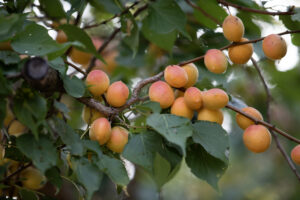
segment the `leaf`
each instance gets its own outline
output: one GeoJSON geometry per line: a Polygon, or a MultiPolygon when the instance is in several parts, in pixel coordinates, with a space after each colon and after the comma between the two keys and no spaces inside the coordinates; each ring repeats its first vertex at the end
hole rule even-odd
{"type": "Polygon", "coordinates": [[[147,110],[151,111],[155,113],[159,113],[161,112],[161,108],[159,103],[157,102],[149,101],[144,103],[140,105],[137,105],[136,107],[137,109],[146,110],[147,110]]]}
{"type": "Polygon", "coordinates": [[[121,11],[119,7],[116,5],[115,1],[109,0],[89,0],[89,1],[93,6],[102,10],[103,9],[107,12],[115,14],[119,13],[121,11]]]}
{"type": "Polygon", "coordinates": [[[24,134],[17,138],[17,142],[16,143],[19,150],[32,160],[33,164],[43,173],[45,173],[47,169],[49,169],[57,164],[56,163],[58,157],[55,146],[53,144],[51,140],[47,137],[43,135],[40,135],[39,140],[36,140],[33,135],[29,134],[24,134]]]}
{"type": "Polygon", "coordinates": [[[165,159],[158,153],[157,152],[154,161],[154,179],[158,187],[159,188],[160,188],[167,182],[168,178],[169,175],[171,171],[171,167],[169,162],[165,159]]]}
{"type": "Polygon", "coordinates": [[[56,19],[66,18],[66,14],[60,1],[58,0],[50,0],[52,1],[46,0],[39,0],[41,7],[48,17],[56,19]]]}
{"type": "Polygon", "coordinates": [[[10,14],[12,15],[4,16],[0,16],[0,41],[5,41],[11,38],[19,31],[23,28],[23,25],[26,18],[26,15],[24,14],[19,14],[21,15],[15,14],[10,14]]]}
{"type": "Polygon", "coordinates": [[[90,150],[96,153],[99,159],[101,159],[103,154],[100,147],[99,143],[97,141],[87,140],[83,140],[83,143],[86,149],[90,150]]]}
{"type": "Polygon", "coordinates": [[[45,175],[46,175],[48,181],[56,187],[57,189],[56,193],[58,193],[60,188],[61,188],[62,184],[62,178],[61,178],[59,169],[57,167],[53,167],[47,170],[45,175]]]}
{"type": "Polygon", "coordinates": [[[300,7],[298,7],[294,9],[295,14],[291,16],[291,18],[293,21],[297,21],[300,22],[300,7]]]}
{"type": "Polygon", "coordinates": [[[192,136],[192,129],[191,122],[187,118],[175,116],[176,115],[166,114],[155,114],[157,113],[150,115],[147,120],[147,124],[159,133],[164,137],[170,142],[179,146],[181,149],[184,155],[186,154],[186,150],[185,149],[186,145],[186,141],[188,137],[192,136]]]}
{"type": "Polygon", "coordinates": [[[85,85],[83,81],[77,77],[75,76],[71,77],[66,75],[62,77],[63,83],[64,83],[64,87],[67,93],[71,96],[78,98],[83,96],[85,92],[85,85]]]}
{"type": "Polygon", "coordinates": [[[82,14],[82,13],[84,10],[86,6],[87,2],[84,0],[67,0],[71,5],[70,11],[69,9],[67,12],[67,18],[70,19],[70,17],[71,17],[73,13],[77,12],[77,11],[82,14]]]}
{"type": "Polygon", "coordinates": [[[292,43],[297,46],[300,46],[300,35],[298,34],[293,34],[291,35],[292,41],[292,43]]]}
{"type": "Polygon", "coordinates": [[[0,92],[0,96],[6,96],[10,94],[11,92],[11,88],[10,90],[9,84],[6,78],[4,77],[2,72],[0,68],[0,89],[1,87],[0,92]]]}
{"type": "Polygon", "coordinates": [[[63,103],[56,101],[54,101],[54,107],[60,111],[61,112],[65,114],[68,114],[70,111],[68,107],[63,103]]]}
{"type": "Polygon", "coordinates": [[[26,162],[30,162],[30,158],[29,160],[16,146],[16,137],[10,137],[10,139],[9,141],[11,145],[10,145],[5,148],[5,152],[4,157],[7,158],[8,158],[15,161],[26,162]]]}
{"type": "Polygon", "coordinates": [[[208,153],[205,150],[201,145],[196,144],[192,144],[188,149],[187,151],[186,162],[189,167],[190,168],[192,173],[199,178],[204,180],[217,190],[218,188],[218,182],[220,178],[223,174],[227,168],[228,165],[221,160],[216,158],[212,156],[208,153]]]}
{"type": "Polygon", "coordinates": [[[38,200],[38,197],[36,193],[30,190],[22,189],[21,189],[17,192],[19,192],[21,199],[27,199],[34,200],[38,200]]]}
{"type": "Polygon", "coordinates": [[[61,57],[57,57],[57,58],[48,62],[48,63],[50,66],[51,67],[56,70],[61,74],[59,75],[65,75],[67,70],[66,64],[65,64],[63,59],[61,57]]]}
{"type": "Polygon", "coordinates": [[[0,59],[5,65],[6,63],[6,65],[19,63],[21,59],[20,59],[19,55],[15,52],[11,51],[0,51],[0,59]]]}
{"type": "Polygon", "coordinates": [[[211,155],[221,160],[226,163],[228,162],[228,158],[229,142],[228,135],[226,132],[219,124],[211,122],[203,121],[197,121],[197,122],[193,124],[193,137],[192,137],[194,142],[199,144],[211,155]]]}
{"type": "Polygon", "coordinates": [[[139,31],[137,23],[133,20],[132,19],[133,23],[133,27],[127,35],[123,40],[125,44],[126,44],[130,47],[133,52],[133,58],[136,54],[138,49],[139,43],[139,31]]]}

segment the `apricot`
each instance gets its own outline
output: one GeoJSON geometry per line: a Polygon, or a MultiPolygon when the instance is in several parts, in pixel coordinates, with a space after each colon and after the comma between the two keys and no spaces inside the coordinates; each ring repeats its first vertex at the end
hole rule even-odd
{"type": "Polygon", "coordinates": [[[229,15],[224,20],[222,26],[224,35],[227,40],[236,42],[240,41],[244,34],[244,27],[243,23],[240,18],[239,18],[235,16],[229,15]]]}
{"type": "Polygon", "coordinates": [[[106,64],[101,61],[98,58],[95,63],[95,68],[98,69],[98,68],[104,71],[109,74],[113,73],[117,66],[118,65],[116,61],[116,57],[118,56],[118,52],[116,51],[112,51],[107,54],[103,56],[104,61],[105,59],[106,64]]]}
{"type": "Polygon", "coordinates": [[[222,125],[223,121],[223,114],[221,110],[213,110],[205,108],[203,108],[199,110],[198,113],[197,119],[200,120],[206,121],[215,122],[221,125],[222,125]]]}
{"type": "Polygon", "coordinates": [[[87,77],[85,82],[88,87],[88,89],[91,93],[93,95],[97,97],[98,97],[105,93],[109,86],[110,82],[109,78],[106,73],[101,70],[92,70],[87,76],[87,77]]]}
{"type": "Polygon", "coordinates": [[[171,108],[171,114],[173,114],[179,116],[185,117],[189,119],[192,119],[194,113],[192,109],[188,107],[186,103],[185,102],[184,97],[180,97],[176,99],[173,104],[171,108]]]}
{"type": "Polygon", "coordinates": [[[97,119],[101,117],[104,117],[104,115],[100,112],[95,109],[91,108],[87,106],[84,106],[82,116],[83,120],[88,124],[90,124],[97,119]]]}
{"type": "Polygon", "coordinates": [[[215,88],[202,92],[202,99],[203,105],[205,108],[212,109],[216,109],[214,110],[220,109],[226,106],[229,100],[229,98],[227,94],[224,90],[218,88],[215,88]]]}
{"type": "Polygon", "coordinates": [[[124,128],[120,126],[116,126],[112,128],[111,135],[109,140],[107,144],[107,147],[111,150],[117,153],[121,153],[123,150],[125,146],[128,142],[128,131],[124,128]]]}
{"type": "MultiPolygon", "coordinates": [[[[254,125],[255,123],[250,119],[238,113],[236,115],[236,120],[238,125],[241,129],[245,129],[249,127],[250,125],[254,125]]],[[[258,120],[263,120],[263,118],[260,112],[254,108],[252,107],[246,107],[242,109],[242,111],[250,115],[258,120]]]]}
{"type": "Polygon", "coordinates": [[[186,85],[183,87],[188,88],[192,86],[196,83],[198,79],[199,73],[198,69],[195,64],[191,63],[189,64],[187,64],[181,67],[186,71],[186,72],[188,76],[188,81],[186,85]]]}
{"type": "Polygon", "coordinates": [[[189,108],[193,110],[197,110],[201,108],[202,104],[202,96],[201,92],[198,88],[194,87],[191,87],[187,89],[184,94],[184,99],[185,103],[189,108]]]}
{"type": "Polygon", "coordinates": [[[295,164],[296,163],[298,165],[300,165],[300,145],[298,145],[294,147],[291,152],[291,157],[295,164]]]}
{"type": "Polygon", "coordinates": [[[164,71],[164,77],[167,83],[171,86],[176,88],[180,88],[185,86],[188,82],[188,77],[187,73],[184,69],[177,65],[169,65],[171,66],[167,66],[164,71]]]}
{"type": "MultiPolygon", "coordinates": [[[[246,44],[230,47],[228,51],[230,60],[234,63],[237,64],[244,64],[248,62],[248,61],[251,57],[253,53],[253,46],[251,43],[247,43],[249,44],[246,44]]],[[[244,42],[249,41],[248,39],[244,38],[243,38],[238,42],[244,42]]]]}
{"type": "Polygon", "coordinates": [[[173,103],[175,99],[173,90],[172,89],[166,82],[162,81],[157,81],[151,85],[149,89],[149,97],[151,101],[158,102],[163,109],[170,107],[173,103]]]}
{"type": "Polygon", "coordinates": [[[111,131],[112,133],[110,122],[105,118],[102,117],[97,119],[93,122],[89,131],[89,136],[91,140],[95,140],[99,142],[100,145],[102,145],[106,143],[109,139],[111,135],[111,131]]]}
{"type": "Polygon", "coordinates": [[[110,85],[107,91],[106,95],[106,99],[109,104],[114,107],[119,107],[123,106],[126,102],[129,96],[129,90],[127,86],[121,81],[117,81],[110,85]]]}
{"type": "Polygon", "coordinates": [[[284,39],[280,36],[276,34],[271,34],[264,38],[264,39],[262,43],[262,48],[266,57],[275,60],[283,58],[286,55],[287,51],[287,45],[284,39]]]}
{"type": "Polygon", "coordinates": [[[84,65],[88,65],[92,57],[92,54],[82,51],[74,47],[72,47],[70,52],[69,55],[72,61],[79,64],[84,65]]]}
{"type": "Polygon", "coordinates": [[[227,63],[228,65],[227,59],[224,53],[221,51],[217,49],[211,49],[207,51],[204,57],[204,62],[206,67],[210,72],[218,74],[224,73],[227,69],[227,63]]]}
{"type": "Polygon", "coordinates": [[[6,110],[6,114],[3,122],[4,126],[4,127],[8,127],[10,124],[14,119],[15,118],[14,115],[8,105],[7,103],[6,110]]]}
{"type": "Polygon", "coordinates": [[[20,177],[22,183],[24,187],[29,188],[27,189],[37,190],[43,187],[46,181],[45,175],[44,177],[41,172],[38,170],[32,167],[28,167],[28,168],[21,172],[20,177]]]}
{"type": "Polygon", "coordinates": [[[15,135],[13,136],[17,137],[21,135],[27,131],[27,130],[26,126],[25,126],[17,120],[13,120],[15,121],[12,121],[8,129],[8,134],[11,135],[15,135]]]}
{"type": "Polygon", "coordinates": [[[9,41],[3,41],[5,42],[0,42],[0,50],[4,50],[8,51],[11,50],[9,51],[13,50],[11,44],[11,42],[9,41]]]}
{"type": "Polygon", "coordinates": [[[182,97],[183,97],[185,92],[178,89],[176,89],[174,93],[175,97],[175,98],[182,97]]]}
{"type": "Polygon", "coordinates": [[[261,125],[250,125],[244,132],[243,136],[243,140],[246,147],[251,151],[255,153],[260,153],[266,151],[269,147],[271,143],[271,135],[268,129],[265,127],[261,125]]]}
{"type": "Polygon", "coordinates": [[[67,35],[63,32],[65,31],[60,30],[57,32],[56,41],[59,43],[64,43],[68,41],[67,35]]]}

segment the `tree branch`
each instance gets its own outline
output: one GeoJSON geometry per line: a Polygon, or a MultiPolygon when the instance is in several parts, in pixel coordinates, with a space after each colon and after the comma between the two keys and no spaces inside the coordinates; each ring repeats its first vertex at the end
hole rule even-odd
{"type": "Polygon", "coordinates": [[[85,72],[80,68],[73,64],[65,60],[64,59],[64,63],[72,67],[77,71],[83,74],[84,75],[86,75],[86,72],[85,72]]]}
{"type": "Polygon", "coordinates": [[[6,182],[8,180],[14,176],[18,174],[22,171],[26,169],[27,168],[33,164],[31,162],[27,164],[20,167],[14,172],[8,176],[1,180],[0,179],[0,183],[6,182]]]}

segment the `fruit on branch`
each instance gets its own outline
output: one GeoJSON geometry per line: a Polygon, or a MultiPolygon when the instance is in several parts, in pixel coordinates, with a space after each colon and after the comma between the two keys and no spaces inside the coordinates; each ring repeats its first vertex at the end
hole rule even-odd
{"type": "Polygon", "coordinates": [[[260,153],[266,151],[269,147],[271,143],[271,135],[268,129],[265,127],[261,125],[251,125],[244,131],[243,138],[244,143],[247,148],[251,151],[255,153],[260,153]]]}
{"type": "Polygon", "coordinates": [[[162,81],[156,81],[150,86],[149,91],[149,97],[151,101],[158,102],[163,109],[170,107],[173,103],[175,99],[173,90],[172,89],[166,82],[162,81]]]}
{"type": "Polygon", "coordinates": [[[9,41],[3,41],[5,42],[0,42],[0,50],[4,50],[11,51],[13,50],[11,44],[11,42],[9,41]]]}
{"type": "Polygon", "coordinates": [[[86,80],[85,82],[88,88],[88,89],[93,96],[99,97],[103,94],[105,93],[109,86],[110,82],[109,78],[106,73],[101,70],[92,70],[87,76],[86,80]]]}
{"type": "Polygon", "coordinates": [[[291,152],[291,157],[295,164],[296,163],[298,165],[300,165],[300,145],[298,145],[294,147],[291,152]]]}
{"type": "Polygon", "coordinates": [[[221,51],[217,49],[211,49],[207,51],[204,57],[204,62],[206,67],[210,72],[218,74],[224,73],[227,69],[227,65],[228,65],[227,59],[224,53],[221,51]]]}
{"type": "Polygon", "coordinates": [[[118,81],[116,82],[115,82],[109,86],[106,95],[106,99],[109,104],[114,107],[119,107],[123,106],[126,102],[129,96],[129,90],[126,84],[125,85],[122,81],[118,81]]]}
{"type": "Polygon", "coordinates": [[[220,109],[224,107],[228,104],[229,98],[227,94],[224,90],[218,88],[215,88],[202,92],[202,99],[203,105],[205,108],[212,109],[216,109],[214,110],[220,109]]]}
{"type": "Polygon", "coordinates": [[[124,128],[120,126],[116,126],[112,128],[111,135],[109,140],[107,144],[107,147],[114,152],[118,153],[122,153],[123,150],[128,141],[128,131],[124,128]]]}
{"type": "Polygon", "coordinates": [[[104,117],[104,115],[100,112],[95,109],[91,108],[87,106],[84,106],[82,116],[83,120],[88,124],[90,124],[97,119],[101,117],[104,117]]]}
{"type": "Polygon", "coordinates": [[[167,83],[171,86],[176,88],[180,88],[185,86],[188,82],[188,77],[187,73],[184,69],[177,65],[170,65],[166,67],[164,71],[164,77],[167,83]]]}
{"type": "Polygon", "coordinates": [[[189,108],[193,110],[197,110],[201,108],[202,104],[202,96],[201,92],[198,88],[194,87],[191,87],[187,89],[184,94],[184,99],[185,103],[189,108]]]}
{"type": "MultiPolygon", "coordinates": [[[[254,125],[255,123],[255,122],[248,118],[238,113],[236,115],[236,121],[238,125],[241,129],[245,129],[249,127],[250,125],[254,125]]],[[[242,109],[242,111],[258,120],[263,120],[263,118],[260,112],[254,108],[252,107],[246,107],[242,109]]]]}
{"type": "Polygon", "coordinates": [[[206,121],[215,122],[221,125],[222,125],[223,121],[223,114],[221,110],[213,110],[206,108],[201,108],[198,112],[198,114],[197,119],[200,120],[206,121]]]}
{"type": "Polygon", "coordinates": [[[105,59],[106,64],[101,61],[98,59],[96,60],[94,69],[100,69],[104,71],[109,74],[113,73],[117,66],[118,65],[116,61],[116,57],[118,56],[118,52],[113,50],[108,53],[104,55],[103,56],[104,61],[105,59]]]}
{"type": "Polygon", "coordinates": [[[184,97],[184,94],[185,92],[178,89],[175,89],[174,96],[175,94],[175,98],[182,97],[184,97]]]}
{"type": "Polygon", "coordinates": [[[183,87],[187,88],[192,87],[198,80],[199,73],[198,69],[195,64],[191,63],[187,64],[181,67],[186,71],[188,77],[188,81],[186,85],[183,87]]]}
{"type": "MultiPolygon", "coordinates": [[[[253,45],[250,43],[247,44],[239,45],[231,47],[230,47],[228,51],[229,57],[232,62],[236,64],[244,64],[248,62],[248,61],[251,57],[253,53],[253,45]]],[[[238,42],[244,42],[249,41],[248,39],[244,38],[243,38],[238,42]]]]}
{"type": "Polygon", "coordinates": [[[185,117],[189,119],[191,119],[193,118],[194,112],[191,108],[189,108],[185,102],[184,97],[180,97],[176,99],[173,104],[171,108],[171,114],[173,114],[179,116],[185,117]]]}
{"type": "Polygon", "coordinates": [[[27,131],[27,127],[25,126],[17,120],[15,120],[11,122],[8,128],[8,134],[17,137],[21,135],[27,131]]]}
{"type": "Polygon", "coordinates": [[[88,65],[92,57],[92,54],[82,51],[74,47],[72,47],[69,55],[72,61],[79,64],[84,65],[88,65]]]}
{"type": "Polygon", "coordinates": [[[44,185],[46,181],[46,179],[40,171],[32,167],[28,167],[28,168],[21,172],[20,175],[20,179],[22,183],[23,186],[29,189],[36,190],[41,189],[44,185]]]}
{"type": "Polygon", "coordinates": [[[228,15],[224,20],[222,25],[223,31],[223,33],[226,39],[230,41],[236,42],[240,41],[244,34],[244,27],[243,23],[240,18],[239,18],[236,16],[228,15]]]}
{"type": "Polygon", "coordinates": [[[264,38],[264,39],[262,43],[262,48],[266,57],[275,60],[283,58],[286,54],[287,50],[287,45],[284,39],[280,36],[276,34],[271,34],[264,38]]]}
{"type": "Polygon", "coordinates": [[[98,141],[100,145],[106,144],[109,139],[111,135],[111,131],[112,133],[110,122],[105,118],[101,117],[101,118],[96,119],[92,124],[89,131],[89,136],[91,140],[93,140],[98,141]]]}
{"type": "Polygon", "coordinates": [[[67,35],[63,32],[65,31],[59,30],[57,33],[56,40],[57,42],[62,44],[63,43],[67,42],[68,40],[67,35]]]}

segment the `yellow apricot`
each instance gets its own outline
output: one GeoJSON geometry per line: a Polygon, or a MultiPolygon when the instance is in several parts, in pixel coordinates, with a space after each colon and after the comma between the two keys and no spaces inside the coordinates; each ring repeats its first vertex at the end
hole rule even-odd
{"type": "Polygon", "coordinates": [[[295,164],[296,163],[298,165],[300,165],[300,145],[298,145],[294,147],[291,152],[291,157],[295,164]]]}
{"type": "Polygon", "coordinates": [[[266,151],[269,147],[271,143],[271,135],[267,128],[261,125],[251,125],[244,131],[243,138],[244,143],[247,148],[251,151],[255,153],[260,153],[266,151]]]}
{"type": "Polygon", "coordinates": [[[264,38],[263,42],[262,43],[262,48],[263,50],[265,55],[269,58],[275,60],[283,58],[286,54],[287,50],[287,45],[284,39],[280,36],[276,34],[271,34],[264,38]]]}
{"type": "Polygon", "coordinates": [[[149,97],[151,101],[158,102],[163,109],[170,107],[173,103],[175,99],[173,90],[172,89],[166,82],[162,81],[157,81],[151,85],[149,89],[149,97]]]}
{"type": "Polygon", "coordinates": [[[198,69],[195,64],[191,63],[189,64],[187,64],[181,67],[186,71],[186,72],[188,76],[188,81],[186,85],[185,84],[184,88],[188,88],[193,86],[195,83],[196,85],[196,83],[198,79],[199,73],[198,69]]]}
{"type": "Polygon", "coordinates": [[[13,120],[15,121],[12,121],[8,129],[8,134],[17,137],[21,135],[26,132],[27,129],[26,126],[25,126],[17,120],[13,120]]]}
{"type": "Polygon", "coordinates": [[[79,64],[84,65],[88,65],[92,57],[92,54],[82,51],[74,47],[72,47],[70,52],[69,55],[72,61],[79,64]]]}
{"type": "Polygon", "coordinates": [[[223,121],[223,114],[221,110],[212,110],[205,108],[203,108],[199,110],[198,113],[197,119],[200,120],[206,121],[215,122],[221,125],[222,125],[223,121]]]}
{"type": "Polygon", "coordinates": [[[106,99],[109,104],[114,107],[119,107],[123,106],[126,102],[129,96],[129,90],[127,86],[121,81],[117,81],[110,85],[107,91],[106,95],[106,99]]]}
{"type": "Polygon", "coordinates": [[[67,35],[63,32],[65,31],[60,30],[57,32],[56,41],[59,43],[64,43],[68,41],[67,35]]]}
{"type": "Polygon", "coordinates": [[[28,168],[21,172],[20,177],[22,183],[24,187],[29,188],[27,189],[37,190],[43,187],[46,181],[45,175],[44,177],[41,172],[38,170],[32,167],[28,167],[28,168]]]}
{"type": "MultiPolygon", "coordinates": [[[[251,125],[254,125],[255,123],[253,121],[246,117],[238,113],[236,115],[236,119],[237,123],[241,129],[245,129],[251,125]]],[[[260,112],[254,108],[252,107],[246,107],[242,109],[242,111],[250,115],[258,120],[263,120],[263,118],[260,112]]]]}
{"type": "Polygon", "coordinates": [[[91,93],[93,95],[97,97],[98,97],[105,93],[109,86],[110,82],[109,78],[106,73],[101,70],[92,70],[87,76],[87,77],[85,82],[88,87],[88,89],[91,93]]]}
{"type": "Polygon", "coordinates": [[[111,136],[107,144],[107,147],[111,150],[117,153],[122,153],[125,146],[128,142],[128,131],[124,128],[120,126],[116,126],[112,128],[111,136]]]}
{"type": "Polygon", "coordinates": [[[169,65],[171,66],[167,66],[164,71],[164,77],[167,83],[171,86],[176,88],[180,88],[185,86],[188,82],[188,77],[187,73],[184,69],[177,65],[169,65]]]}
{"type": "Polygon", "coordinates": [[[173,114],[179,116],[185,117],[189,119],[192,119],[194,113],[193,110],[188,107],[184,100],[184,97],[180,97],[176,99],[173,104],[171,108],[171,114],[173,114]]]}
{"type": "MultiPolygon", "coordinates": [[[[230,47],[228,51],[230,60],[234,63],[237,64],[244,64],[248,62],[248,61],[251,57],[253,53],[253,46],[251,43],[247,43],[249,44],[246,44],[230,47]]],[[[244,38],[243,38],[238,42],[244,42],[249,41],[248,39],[244,38]]]]}
{"type": "Polygon", "coordinates": [[[215,88],[202,92],[202,99],[203,105],[205,108],[212,109],[220,109],[226,106],[229,100],[229,98],[226,92],[221,89],[217,88],[215,88]]]}
{"type": "Polygon", "coordinates": [[[227,59],[224,53],[221,51],[217,49],[211,49],[207,51],[204,57],[204,62],[206,67],[210,72],[218,74],[224,73],[227,69],[227,63],[228,65],[227,59]]]}
{"type": "Polygon", "coordinates": [[[104,117],[104,115],[100,112],[95,109],[91,108],[87,106],[84,106],[82,116],[83,120],[88,124],[90,124],[97,119],[101,117],[104,117]]]}
{"type": "Polygon", "coordinates": [[[111,135],[111,127],[110,123],[107,119],[102,117],[97,119],[93,122],[89,131],[89,136],[91,140],[95,140],[99,142],[100,145],[102,145],[106,143],[109,139],[111,135]]]}
{"type": "Polygon", "coordinates": [[[184,100],[186,104],[189,108],[193,110],[197,110],[201,108],[202,104],[202,96],[201,92],[198,88],[194,87],[191,87],[187,89],[184,94],[184,100]]]}
{"type": "Polygon", "coordinates": [[[243,23],[240,18],[239,18],[235,16],[229,15],[224,20],[222,26],[224,35],[227,40],[236,42],[240,41],[244,34],[244,27],[243,23]]]}

